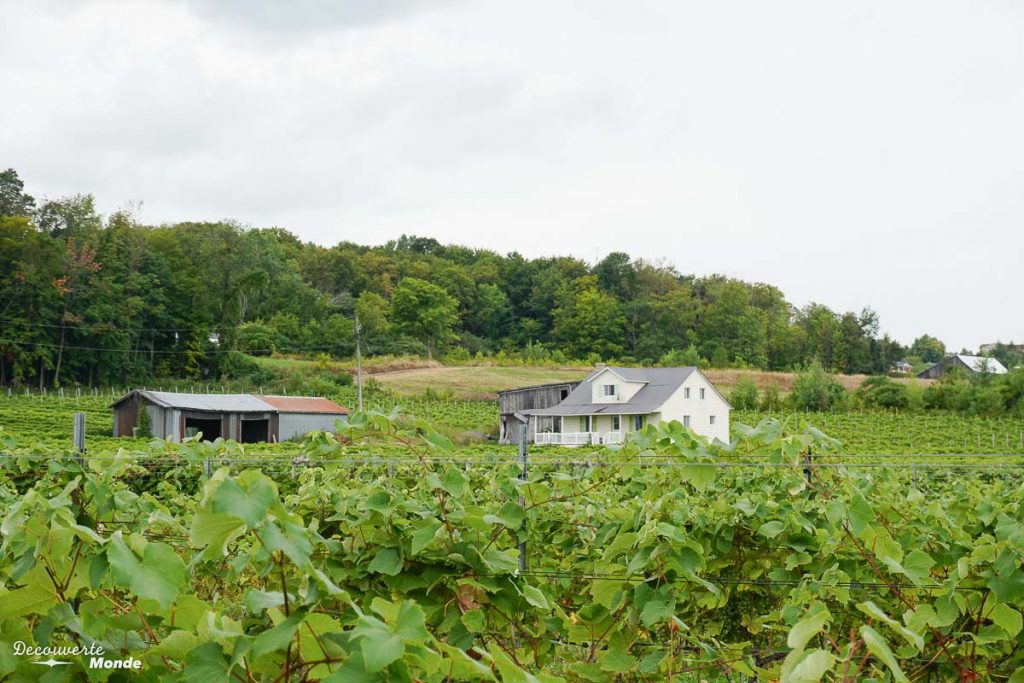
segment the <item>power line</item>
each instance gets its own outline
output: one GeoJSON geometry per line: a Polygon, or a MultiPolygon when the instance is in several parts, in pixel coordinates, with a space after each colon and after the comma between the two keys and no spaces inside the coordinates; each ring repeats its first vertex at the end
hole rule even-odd
{"type": "MultiPolygon", "coordinates": [[[[159,328],[149,327],[138,328],[134,327],[129,328],[125,327],[105,330],[97,330],[97,332],[194,332],[203,333],[229,331],[237,330],[256,321],[251,321],[235,325],[221,325],[205,327],[203,326],[159,328]]],[[[76,331],[89,333],[87,327],[81,326],[64,325],[51,323],[39,323],[13,319],[0,319],[1,323],[26,327],[56,329],[65,329],[69,331],[76,331]]],[[[111,323],[94,323],[98,326],[107,325],[111,323]]]]}
{"type": "MultiPolygon", "coordinates": [[[[169,350],[131,349],[108,347],[84,346],[66,344],[62,346],[66,350],[83,350],[135,354],[144,356],[151,354],[195,354],[200,355],[236,352],[250,354],[269,354],[281,350],[286,352],[316,350],[328,350],[337,348],[337,345],[306,346],[301,347],[289,346],[279,349],[247,349],[243,351],[236,349],[193,349],[169,350]]],[[[48,348],[61,348],[61,344],[53,344],[41,342],[33,342],[11,341],[10,344],[17,346],[28,346],[48,348]]]]}

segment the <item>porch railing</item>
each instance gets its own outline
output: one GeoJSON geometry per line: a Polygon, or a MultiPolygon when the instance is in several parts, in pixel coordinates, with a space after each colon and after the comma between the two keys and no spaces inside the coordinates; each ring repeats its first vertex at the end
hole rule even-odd
{"type": "Polygon", "coordinates": [[[624,434],[620,431],[612,432],[540,432],[536,434],[535,443],[539,445],[579,445],[618,444],[623,442],[624,434]]]}

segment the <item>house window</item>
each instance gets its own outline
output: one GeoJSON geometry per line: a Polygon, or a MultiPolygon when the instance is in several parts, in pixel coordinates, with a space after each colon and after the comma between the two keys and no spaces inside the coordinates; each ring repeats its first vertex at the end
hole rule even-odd
{"type": "Polygon", "coordinates": [[[614,384],[606,384],[602,386],[602,395],[606,397],[614,397],[616,394],[616,388],[614,384]]]}
{"type": "Polygon", "coordinates": [[[683,418],[683,426],[689,428],[691,425],[691,416],[687,415],[686,414],[683,418]]]}
{"type": "Polygon", "coordinates": [[[591,415],[581,417],[582,427],[582,432],[591,432],[591,415]]]}
{"type": "Polygon", "coordinates": [[[643,429],[644,425],[644,415],[633,415],[633,430],[639,430],[643,429]]]}
{"type": "Polygon", "coordinates": [[[619,431],[621,423],[619,414],[611,416],[612,424],[612,431],[619,431]]]}
{"type": "Polygon", "coordinates": [[[699,396],[701,400],[705,399],[705,388],[700,388],[699,392],[699,396]]]}
{"type": "Polygon", "coordinates": [[[568,396],[570,392],[568,388],[562,388],[559,393],[560,393],[560,398],[561,400],[565,400],[568,396]]]}
{"type": "Polygon", "coordinates": [[[713,425],[714,425],[716,420],[716,416],[715,415],[711,415],[709,419],[710,424],[713,425]]]}
{"type": "Polygon", "coordinates": [[[685,389],[684,387],[684,398],[689,400],[690,396],[690,388],[686,387],[685,389]]]}

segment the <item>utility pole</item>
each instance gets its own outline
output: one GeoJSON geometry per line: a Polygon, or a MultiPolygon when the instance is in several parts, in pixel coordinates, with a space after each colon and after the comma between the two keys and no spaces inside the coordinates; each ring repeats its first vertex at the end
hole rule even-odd
{"type": "Polygon", "coordinates": [[[358,313],[355,313],[355,320],[354,328],[355,344],[356,367],[357,381],[357,408],[359,412],[363,412],[363,388],[361,364],[361,338],[360,340],[361,326],[358,317],[358,313]]]}

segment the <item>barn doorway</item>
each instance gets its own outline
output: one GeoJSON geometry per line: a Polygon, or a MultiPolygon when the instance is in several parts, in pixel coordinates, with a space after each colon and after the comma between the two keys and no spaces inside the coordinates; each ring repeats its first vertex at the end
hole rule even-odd
{"type": "Polygon", "coordinates": [[[269,419],[247,419],[241,421],[241,426],[240,443],[254,443],[267,442],[269,439],[269,419]]]}
{"type": "Polygon", "coordinates": [[[221,420],[218,418],[201,418],[185,417],[185,437],[192,437],[201,432],[203,440],[208,441],[212,441],[221,437],[221,420]]]}

